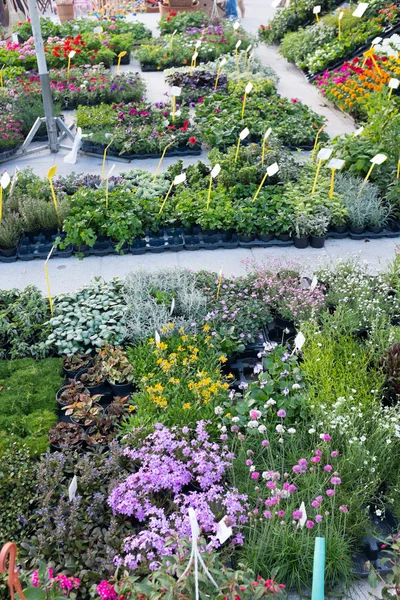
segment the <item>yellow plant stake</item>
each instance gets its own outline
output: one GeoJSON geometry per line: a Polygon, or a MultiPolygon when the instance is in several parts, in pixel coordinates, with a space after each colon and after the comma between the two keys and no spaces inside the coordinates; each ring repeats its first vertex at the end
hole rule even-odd
{"type": "Polygon", "coordinates": [[[71,60],[75,55],[76,53],[77,52],[73,50],[69,52],[68,57],[68,61],[67,74],[69,78],[69,76],[71,60]]]}
{"type": "Polygon", "coordinates": [[[315,14],[317,23],[319,23],[319,14],[321,11],[321,7],[322,6],[318,5],[313,8],[313,13],[315,14]]]}
{"type": "Polygon", "coordinates": [[[265,173],[261,182],[253,198],[252,202],[255,202],[264,184],[266,179],[269,175],[271,177],[274,175],[279,171],[279,167],[277,163],[275,162],[267,168],[266,173],[265,173]]]}
{"type": "Polygon", "coordinates": [[[338,37],[340,41],[341,39],[341,21],[344,15],[344,13],[342,9],[339,13],[338,18],[338,37]]]}
{"type": "Polygon", "coordinates": [[[46,281],[48,296],[49,304],[51,313],[53,313],[53,303],[51,293],[49,277],[48,266],[48,262],[51,257],[52,253],[54,249],[54,245],[50,251],[44,264],[44,268],[46,281]]]}
{"type": "Polygon", "coordinates": [[[375,51],[373,47],[370,48],[370,49],[365,52],[364,53],[364,57],[365,57],[362,67],[364,67],[368,58],[372,58],[371,59],[379,75],[382,76],[382,73],[378,65],[374,56],[375,51]]]}
{"type": "Polygon", "coordinates": [[[389,90],[388,98],[391,99],[392,94],[394,89],[398,89],[400,84],[400,80],[395,78],[391,78],[389,81],[389,85],[388,83],[390,89],[389,90]]]}
{"type": "Polygon", "coordinates": [[[207,209],[208,211],[211,197],[211,193],[212,183],[213,179],[217,177],[219,174],[221,170],[220,164],[216,164],[213,168],[210,174],[210,179],[208,192],[207,205],[207,209]]]}
{"type": "Polygon", "coordinates": [[[345,160],[334,158],[332,158],[326,166],[332,170],[331,174],[330,191],[329,196],[332,200],[333,197],[334,189],[334,182],[335,174],[336,170],[341,170],[345,164],[345,160]]]}
{"type": "Polygon", "coordinates": [[[221,73],[222,67],[226,64],[227,60],[228,59],[224,58],[220,61],[217,71],[217,75],[214,88],[214,91],[218,90],[217,89],[219,78],[221,73]]]}
{"type": "Polygon", "coordinates": [[[175,143],[175,139],[173,139],[170,143],[165,146],[163,151],[159,162],[153,179],[153,182],[155,182],[157,176],[163,160],[165,156],[167,149],[175,143]]]}
{"type": "Polygon", "coordinates": [[[54,166],[49,169],[47,176],[49,183],[51,191],[53,201],[58,218],[59,224],[61,225],[58,213],[58,205],[52,180],[55,175],[57,170],[57,166],[54,166]]]}
{"type": "Polygon", "coordinates": [[[242,120],[244,118],[244,114],[246,103],[247,96],[251,91],[253,87],[252,83],[250,81],[246,86],[242,106],[242,111],[241,116],[242,120]]]}
{"type": "Polygon", "coordinates": [[[7,171],[5,171],[0,180],[0,221],[2,220],[3,208],[3,190],[5,190],[8,186],[9,185],[11,180],[9,175],[7,171]]]}
{"type": "Polygon", "coordinates": [[[314,157],[318,141],[319,136],[320,134],[323,130],[325,126],[323,125],[318,131],[316,135],[316,136],[312,153],[311,158],[312,160],[314,157]]]}
{"type": "Polygon", "coordinates": [[[111,176],[115,168],[115,164],[113,164],[110,169],[107,175],[106,180],[106,210],[108,210],[108,202],[109,184],[109,179],[111,176]]]}
{"type": "Polygon", "coordinates": [[[397,179],[399,179],[400,177],[400,159],[398,160],[397,171],[397,179]]]}
{"type": "Polygon", "coordinates": [[[269,127],[264,136],[262,144],[262,166],[264,166],[265,155],[266,143],[272,131],[271,127],[270,129],[269,127]]]}
{"type": "Polygon", "coordinates": [[[0,69],[0,87],[3,87],[3,73],[0,69]]]}
{"type": "Polygon", "coordinates": [[[240,146],[241,141],[243,141],[249,134],[250,133],[248,128],[246,128],[242,130],[239,136],[236,150],[235,159],[235,163],[237,162],[240,146]]]}
{"type": "Polygon", "coordinates": [[[184,173],[179,174],[181,175],[177,175],[171,183],[168,191],[166,195],[160,208],[159,215],[162,211],[174,185],[176,186],[186,181],[186,174],[184,173]]]}
{"type": "MultiPolygon", "coordinates": [[[[107,146],[105,148],[103,154],[103,158],[101,174],[101,180],[105,179],[104,178],[105,170],[105,166],[107,155],[108,148],[110,147],[113,141],[113,139],[111,139],[111,140],[107,146]]],[[[105,137],[108,138],[112,138],[111,134],[107,134],[106,132],[105,137]]]]}
{"type": "Polygon", "coordinates": [[[177,29],[175,29],[171,36],[170,43],[170,50],[174,49],[173,48],[174,36],[176,35],[177,31],[177,29]]]}
{"type": "Polygon", "coordinates": [[[330,157],[332,153],[332,149],[326,148],[322,148],[319,152],[317,156],[318,163],[317,166],[316,173],[312,190],[312,193],[315,193],[318,178],[321,167],[324,160],[328,160],[330,157]]]}
{"type": "Polygon", "coordinates": [[[198,56],[198,52],[196,50],[192,56],[191,62],[191,66],[190,75],[193,75],[193,72],[196,67],[196,60],[198,56]]]}
{"type": "Polygon", "coordinates": [[[223,266],[222,266],[220,271],[219,274],[218,286],[217,290],[217,294],[216,299],[218,300],[220,294],[221,284],[222,286],[223,270],[223,266]]]}
{"type": "Polygon", "coordinates": [[[121,60],[127,53],[127,51],[123,51],[118,54],[118,60],[116,74],[118,75],[120,71],[120,68],[121,60]]]}

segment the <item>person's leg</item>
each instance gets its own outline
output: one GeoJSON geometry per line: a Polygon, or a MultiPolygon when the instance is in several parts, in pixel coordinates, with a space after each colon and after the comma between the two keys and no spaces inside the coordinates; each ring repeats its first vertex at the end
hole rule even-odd
{"type": "Polygon", "coordinates": [[[237,9],[236,4],[236,0],[227,0],[226,7],[226,17],[229,19],[237,19],[238,17],[237,9]]]}
{"type": "Polygon", "coordinates": [[[241,14],[241,15],[242,20],[245,16],[245,11],[244,0],[237,0],[237,4],[239,7],[241,14]]]}

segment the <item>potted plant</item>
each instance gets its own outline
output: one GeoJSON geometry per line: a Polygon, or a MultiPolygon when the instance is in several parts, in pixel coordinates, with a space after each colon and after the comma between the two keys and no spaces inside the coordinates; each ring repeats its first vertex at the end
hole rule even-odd
{"type": "Polygon", "coordinates": [[[346,232],[347,230],[348,216],[348,212],[346,207],[339,204],[340,203],[336,203],[332,205],[331,214],[332,212],[331,221],[333,230],[337,233],[341,234],[346,232]]]}
{"type": "Polygon", "coordinates": [[[97,418],[101,417],[104,412],[103,408],[97,403],[93,401],[97,396],[93,398],[88,398],[82,401],[75,402],[61,409],[65,411],[65,415],[70,417],[71,422],[86,428],[94,424],[97,418]]]}
{"type": "Polygon", "coordinates": [[[56,400],[61,406],[65,406],[70,405],[76,402],[85,400],[91,397],[88,390],[81,381],[70,380],[70,383],[65,386],[58,391],[56,395],[56,400]]]}
{"type": "Polygon", "coordinates": [[[99,353],[98,357],[101,362],[101,371],[102,375],[108,382],[114,394],[120,396],[128,395],[133,389],[134,373],[134,368],[124,351],[120,348],[107,344],[99,353]]]}
{"type": "Polygon", "coordinates": [[[9,258],[16,255],[17,246],[22,228],[20,217],[13,213],[9,213],[4,219],[0,221],[0,256],[9,258]]]}
{"type": "Polygon", "coordinates": [[[310,227],[310,215],[305,212],[300,212],[293,217],[292,224],[292,231],[294,235],[294,244],[296,248],[301,249],[308,247],[309,243],[309,238],[311,230],[310,227]]]}
{"type": "Polygon", "coordinates": [[[56,0],[57,9],[59,18],[61,23],[73,20],[74,18],[74,0],[56,0]]]}
{"type": "Polygon", "coordinates": [[[316,248],[323,248],[325,241],[325,235],[328,229],[330,221],[330,211],[323,211],[325,212],[320,212],[310,218],[309,223],[310,239],[310,243],[311,247],[316,248]]]}
{"type": "Polygon", "coordinates": [[[391,211],[391,206],[386,206],[377,203],[376,205],[371,206],[371,208],[368,220],[368,230],[374,233],[380,233],[387,224],[391,211]]]}
{"type": "Polygon", "coordinates": [[[87,353],[78,353],[71,356],[64,356],[63,368],[67,378],[71,379],[75,377],[79,371],[87,370],[93,363],[93,358],[87,353]]]}
{"type": "Polygon", "coordinates": [[[60,422],[49,431],[49,440],[52,450],[59,451],[66,447],[76,449],[82,446],[84,441],[85,435],[81,427],[77,424],[65,422],[60,422]]]}
{"type": "Polygon", "coordinates": [[[101,364],[97,356],[93,365],[86,370],[86,369],[79,371],[75,378],[75,380],[83,383],[88,390],[91,396],[98,394],[104,394],[107,389],[106,384],[105,377],[102,371],[101,364]]]}

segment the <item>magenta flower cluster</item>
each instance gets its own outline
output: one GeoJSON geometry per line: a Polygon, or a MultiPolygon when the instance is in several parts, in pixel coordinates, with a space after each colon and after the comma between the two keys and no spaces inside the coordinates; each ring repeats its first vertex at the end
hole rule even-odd
{"type": "Polygon", "coordinates": [[[210,546],[217,547],[219,543],[216,536],[217,524],[222,517],[228,516],[229,525],[235,529],[234,543],[242,543],[242,537],[237,529],[247,522],[247,496],[239,494],[237,490],[226,485],[226,479],[234,458],[227,445],[210,442],[209,435],[206,429],[207,422],[199,421],[194,431],[187,427],[170,429],[157,423],[154,432],[149,435],[134,448],[129,447],[124,450],[124,455],[131,460],[135,472],[111,491],[108,501],[115,515],[124,515],[140,523],[140,531],[124,540],[125,557],[116,557],[115,564],[122,564],[134,570],[145,561],[151,570],[158,568],[160,556],[173,554],[176,548],[175,544],[166,544],[166,537],[189,536],[191,531],[188,513],[189,506],[195,509],[198,521],[203,533],[209,536],[210,546]]]}
{"type": "MultiPolygon", "coordinates": [[[[56,586],[61,590],[64,596],[67,596],[69,592],[75,589],[79,589],[80,585],[80,579],[73,577],[69,577],[62,573],[56,576],[54,576],[53,568],[48,568],[48,579],[51,587],[56,586]]],[[[39,574],[38,570],[35,570],[31,576],[31,582],[33,587],[39,587],[40,583],[39,574]]]]}

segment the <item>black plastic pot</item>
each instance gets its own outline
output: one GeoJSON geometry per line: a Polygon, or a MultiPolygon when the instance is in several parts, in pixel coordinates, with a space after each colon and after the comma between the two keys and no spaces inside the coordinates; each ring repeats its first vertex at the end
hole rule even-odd
{"type": "Polygon", "coordinates": [[[371,232],[375,234],[378,234],[382,232],[383,231],[383,227],[381,226],[369,226],[368,229],[371,232]]]}
{"type": "MultiPolygon", "coordinates": [[[[86,431],[89,428],[93,426],[94,420],[89,423],[90,424],[85,425],[74,419],[73,415],[71,415],[70,419],[72,423],[73,423],[80,426],[80,427],[86,431]]],[[[102,418],[100,417],[104,416],[104,410],[101,406],[101,410],[99,414],[98,413],[98,418],[102,418]]]]}
{"type": "Polygon", "coordinates": [[[238,238],[239,242],[245,243],[249,243],[253,241],[254,241],[255,237],[254,234],[250,234],[252,235],[238,235],[238,238]]]}
{"type": "Polygon", "coordinates": [[[259,240],[263,242],[267,242],[271,241],[274,237],[274,235],[272,234],[259,234],[258,237],[259,240]]]}
{"type": "Polygon", "coordinates": [[[114,396],[124,397],[129,395],[130,393],[134,391],[134,384],[131,383],[113,384],[109,381],[108,380],[109,386],[110,386],[114,396]]]}
{"type": "Polygon", "coordinates": [[[15,248],[4,249],[0,249],[0,256],[7,257],[7,258],[16,256],[17,251],[17,247],[13,247],[15,248]]]}
{"type": "Polygon", "coordinates": [[[303,237],[297,238],[299,237],[294,237],[294,246],[298,249],[304,249],[308,247],[309,243],[309,237],[303,237]]]}
{"type": "MultiPolygon", "coordinates": [[[[91,396],[99,394],[106,394],[107,392],[107,383],[108,382],[104,381],[94,386],[90,386],[86,384],[86,389],[87,389],[91,396]]],[[[81,375],[82,375],[87,372],[87,369],[82,369],[82,370],[78,372],[75,378],[75,381],[81,381],[81,375]]]]}
{"type": "Polygon", "coordinates": [[[278,240],[286,242],[290,240],[290,235],[287,233],[282,233],[284,234],[279,234],[277,237],[278,240]]]}
{"type": "Polygon", "coordinates": [[[347,226],[333,226],[333,231],[337,233],[345,233],[347,230],[347,226]]]}
{"type": "Polygon", "coordinates": [[[315,236],[311,235],[310,238],[310,246],[314,248],[320,248],[324,247],[325,241],[325,236],[315,236]]]}
{"type": "Polygon", "coordinates": [[[349,228],[351,233],[356,234],[360,234],[364,233],[365,229],[365,227],[358,227],[350,226],[349,228]]]}
{"type": "Polygon", "coordinates": [[[136,239],[135,241],[134,239],[130,247],[130,252],[131,250],[132,254],[138,255],[143,254],[146,252],[146,241],[143,239],[136,239]]]}
{"type": "Polygon", "coordinates": [[[63,370],[67,379],[75,379],[78,373],[82,373],[87,371],[89,367],[93,365],[93,359],[90,359],[90,360],[86,366],[76,370],[69,370],[63,366],[63,370]]]}

